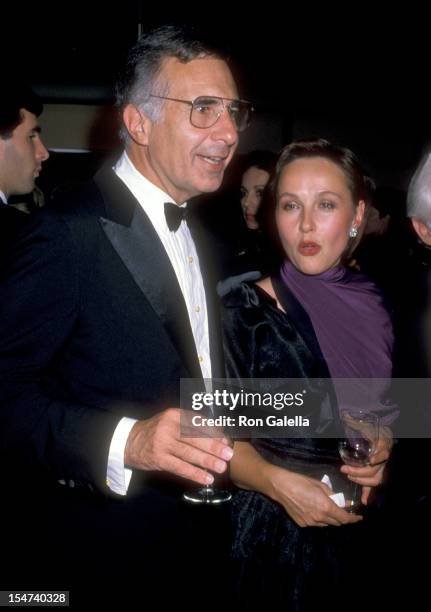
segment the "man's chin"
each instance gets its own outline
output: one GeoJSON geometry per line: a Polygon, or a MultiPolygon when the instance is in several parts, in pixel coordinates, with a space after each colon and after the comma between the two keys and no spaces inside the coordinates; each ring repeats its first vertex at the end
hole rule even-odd
{"type": "Polygon", "coordinates": [[[33,183],[26,185],[20,185],[16,188],[11,190],[10,193],[11,196],[24,196],[29,194],[33,192],[33,191],[35,187],[34,181],[33,183]]]}
{"type": "Polygon", "coordinates": [[[32,192],[34,190],[35,186],[35,181],[33,177],[27,184],[22,186],[21,194],[28,194],[32,192]]]}
{"type": "Polygon", "coordinates": [[[223,174],[220,176],[219,174],[217,177],[213,177],[202,182],[200,186],[200,192],[203,193],[211,193],[218,190],[221,187],[223,178],[223,174]]]}

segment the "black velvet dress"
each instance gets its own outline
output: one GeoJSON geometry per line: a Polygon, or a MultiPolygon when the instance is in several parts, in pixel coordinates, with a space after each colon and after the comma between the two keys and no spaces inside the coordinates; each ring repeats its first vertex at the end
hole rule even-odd
{"type": "MultiPolygon", "coordinates": [[[[372,521],[368,520],[351,526],[319,528],[299,528],[281,506],[260,493],[237,489],[232,504],[232,516],[234,531],[232,576],[238,609],[257,610],[291,610],[302,612],[307,610],[354,609],[359,600],[352,601],[352,595],[357,591],[357,580],[361,579],[361,602],[368,580],[363,581],[371,571],[367,538],[371,536],[372,521]]],[[[331,431],[331,435],[341,433],[338,409],[327,366],[308,315],[298,301],[279,280],[273,279],[278,297],[283,292],[282,303],[286,313],[279,310],[274,300],[256,285],[243,283],[223,299],[224,338],[227,374],[231,378],[302,378],[303,388],[317,400],[308,404],[311,411],[320,411],[318,421],[321,431],[331,431]]],[[[293,438],[272,439],[262,438],[249,441],[270,462],[320,480],[324,474],[329,474],[335,490],[341,476],[336,437],[303,439],[293,438]]]]}

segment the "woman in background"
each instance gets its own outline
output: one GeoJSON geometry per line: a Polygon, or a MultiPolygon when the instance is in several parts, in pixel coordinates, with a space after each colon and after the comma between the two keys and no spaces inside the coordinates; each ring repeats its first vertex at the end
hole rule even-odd
{"type": "Polygon", "coordinates": [[[276,155],[269,151],[263,151],[256,150],[248,154],[245,160],[241,180],[241,197],[240,201],[244,219],[249,230],[259,230],[259,223],[256,216],[260,206],[265,188],[275,167],[276,155]]]}
{"type": "Polygon", "coordinates": [[[272,249],[259,225],[259,211],[265,190],[275,167],[276,155],[270,151],[260,150],[254,150],[246,156],[242,168],[240,195],[240,202],[244,220],[244,226],[238,237],[235,261],[233,265],[232,275],[256,270],[265,275],[269,271],[273,255],[272,249]]]}

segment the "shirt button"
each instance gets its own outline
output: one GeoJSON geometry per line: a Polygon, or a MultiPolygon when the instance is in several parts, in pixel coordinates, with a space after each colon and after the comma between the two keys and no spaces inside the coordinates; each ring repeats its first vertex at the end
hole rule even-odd
{"type": "Polygon", "coordinates": [[[193,263],[193,258],[194,257],[190,256],[188,257],[188,261],[190,264],[193,263]]]}
{"type": "Polygon", "coordinates": [[[201,309],[199,308],[201,307],[197,306],[195,308],[195,312],[198,313],[199,313],[201,309]]]}
{"type": "Polygon", "coordinates": [[[204,362],[203,361],[203,357],[202,356],[198,356],[200,357],[198,358],[200,363],[204,362]]]}

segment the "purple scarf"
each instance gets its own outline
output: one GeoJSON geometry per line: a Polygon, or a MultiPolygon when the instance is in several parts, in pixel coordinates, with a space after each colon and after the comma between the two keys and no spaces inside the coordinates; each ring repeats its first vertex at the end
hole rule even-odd
{"type": "MultiPolygon", "coordinates": [[[[286,260],[281,267],[281,278],[309,315],[321,349],[328,366],[332,379],[390,379],[392,371],[393,330],[389,315],[383,306],[382,297],[375,285],[365,276],[355,273],[340,265],[317,275],[308,275],[301,272],[286,260]]],[[[381,396],[387,386],[382,380],[380,385],[376,380],[376,387],[373,391],[375,405],[371,409],[385,412],[384,406],[378,406],[381,396]]],[[[339,395],[339,387],[335,385],[342,410],[344,402],[339,395]]]]}

